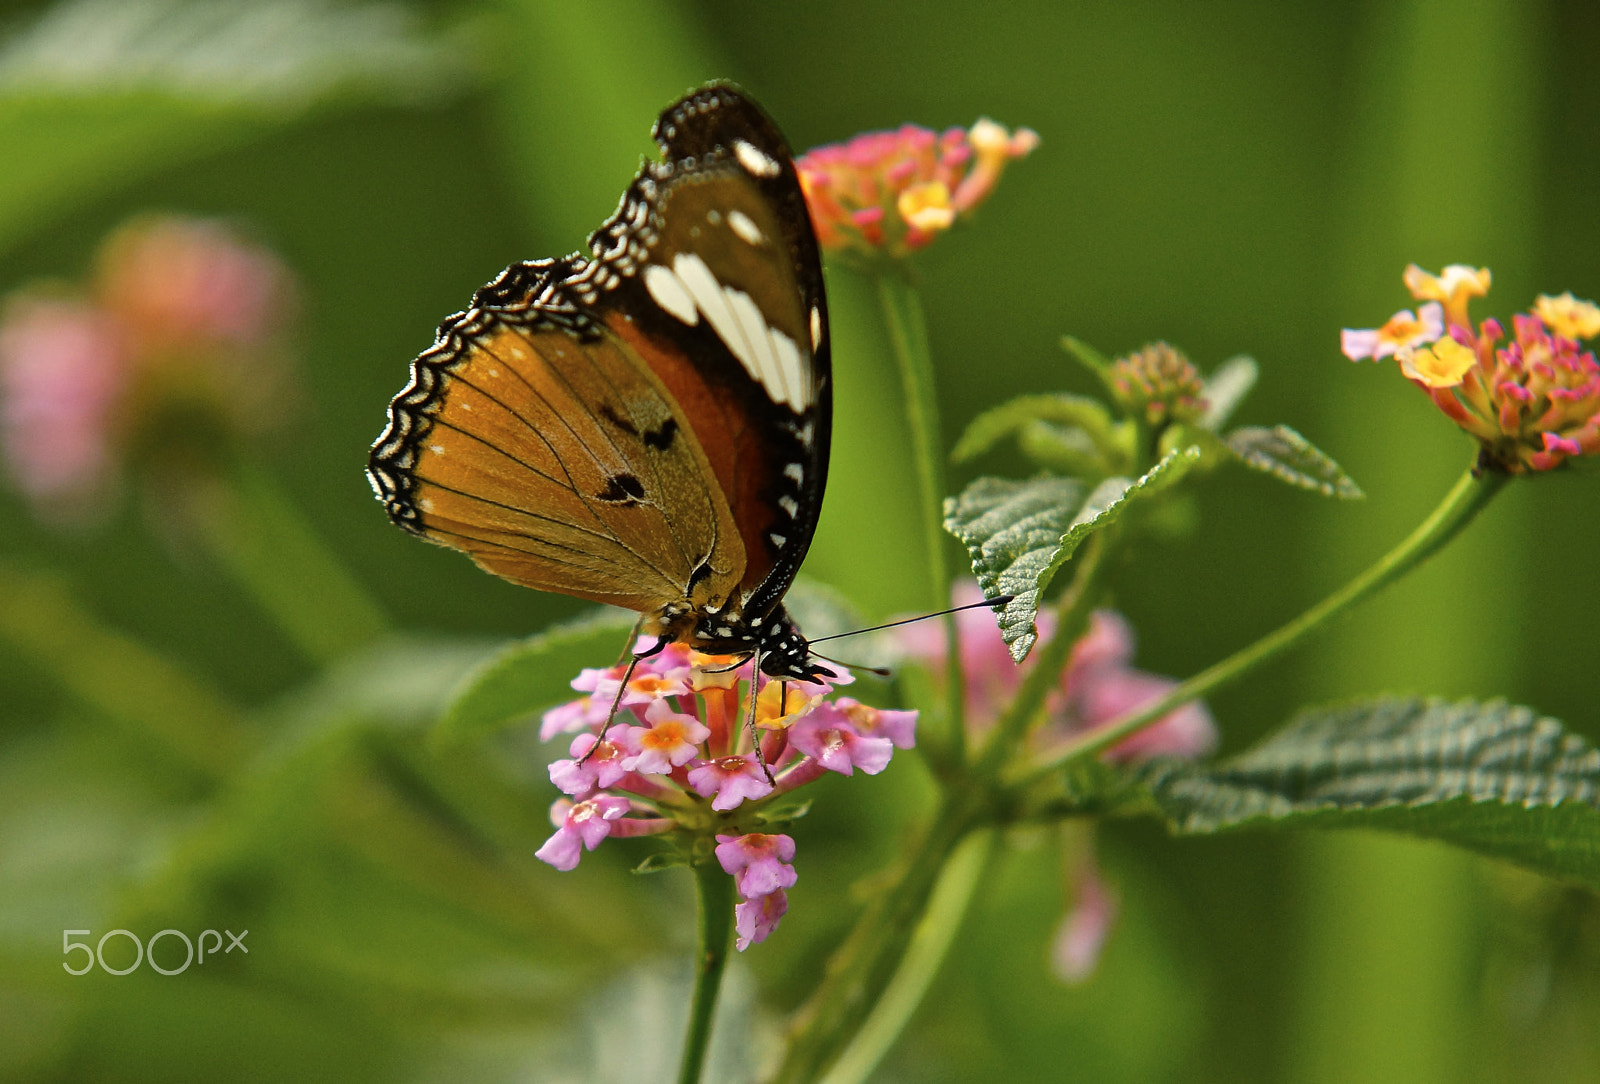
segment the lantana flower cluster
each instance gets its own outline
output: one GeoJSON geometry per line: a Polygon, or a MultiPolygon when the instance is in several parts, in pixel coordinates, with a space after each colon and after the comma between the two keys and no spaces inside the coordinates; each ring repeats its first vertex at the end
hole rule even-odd
{"type": "Polygon", "coordinates": [[[1502,322],[1491,317],[1474,326],[1467,311],[1470,299],[1486,295],[1492,279],[1489,270],[1453,264],[1436,276],[1413,264],[1405,268],[1404,281],[1421,305],[1415,311],[1401,310],[1379,329],[1343,331],[1341,349],[1351,360],[1396,358],[1405,376],[1422,389],[1449,418],[1479,441],[1485,462],[1507,472],[1544,471],[1561,466],[1569,457],[1600,453],[1600,363],[1582,342],[1600,334],[1600,307],[1567,293],[1558,296],[1540,295],[1529,313],[1513,315],[1509,340],[1502,322]]]}
{"type": "MultiPolygon", "coordinates": [[[[832,697],[833,686],[851,682],[848,674],[817,682],[768,680],[761,674],[754,709],[760,750],[752,747],[747,724],[752,665],[732,657],[703,655],[682,644],[670,644],[652,657],[640,659],[624,687],[625,666],[584,670],[571,684],[582,696],[544,714],[541,738],[574,732],[567,757],[550,764],[550,780],[567,795],[551,808],[556,831],[536,855],[559,870],[570,870],[606,837],[669,836],[689,861],[709,861],[708,849],[734,881],[741,900],[735,911],[736,945],[740,951],[770,935],[789,906],[786,891],[796,883],[794,839],[769,831],[773,803],[828,772],[877,774],[887,766],[895,750],[914,746],[916,712],[877,709],[848,697],[832,697]],[[619,712],[607,725],[614,702],[619,712]]],[[[647,636],[636,645],[641,654],[655,645],[647,636]]]]}
{"type": "Polygon", "coordinates": [[[245,240],[224,222],[175,216],[137,218],[111,234],[101,247],[94,276],[86,286],[47,284],[32,286],[8,298],[0,312],[0,445],[12,483],[48,518],[69,521],[90,518],[129,456],[172,450],[173,445],[260,431],[285,415],[282,405],[290,371],[281,341],[297,297],[292,275],[275,253],[245,240]]]}
{"type": "MultiPolygon", "coordinates": [[[[1045,720],[1033,736],[1036,744],[1045,748],[1105,725],[1166,695],[1178,683],[1131,667],[1136,638],[1128,621],[1113,610],[1097,610],[1091,615],[1089,627],[1074,644],[1061,680],[1046,702],[1045,720]]],[[[1062,982],[1079,983],[1091,976],[1117,916],[1117,893],[1102,874],[1094,853],[1092,831],[1086,825],[1081,833],[1068,836],[1070,853],[1065,856],[1068,905],[1058,926],[1051,953],[1053,969],[1062,982]]],[[[989,729],[1029,672],[1031,661],[1015,665],[992,616],[986,610],[970,609],[955,614],[969,728],[981,733],[989,729]]],[[[1108,762],[1130,763],[1157,757],[1198,758],[1214,750],[1218,729],[1204,704],[1191,701],[1106,750],[1101,757],[1108,762]]],[[[945,659],[944,629],[932,622],[905,626],[897,632],[902,648],[937,674],[945,659]]],[[[955,606],[981,602],[983,592],[970,580],[956,584],[952,593],[955,606]]],[[[1054,614],[1041,611],[1035,621],[1041,644],[1055,635],[1054,614]]]]}
{"type": "Polygon", "coordinates": [[[1169,421],[1186,422],[1199,418],[1205,412],[1204,382],[1198,370],[1182,351],[1164,342],[1156,342],[1126,356],[1115,359],[1110,368],[1111,389],[1120,405],[1130,412],[1142,414],[1150,425],[1158,425],[1169,421]]]}
{"type": "Polygon", "coordinates": [[[868,260],[901,258],[925,246],[959,219],[968,215],[992,193],[1010,161],[1030,154],[1040,141],[1038,135],[1026,127],[1015,132],[985,117],[968,129],[954,127],[940,133],[910,123],[896,130],[864,133],[844,143],[816,147],[795,160],[820,244],[825,251],[855,255],[868,260]]]}

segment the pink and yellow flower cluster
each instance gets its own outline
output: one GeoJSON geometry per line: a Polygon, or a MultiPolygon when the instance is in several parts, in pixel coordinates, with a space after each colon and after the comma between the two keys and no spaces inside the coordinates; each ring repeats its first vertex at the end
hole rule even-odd
{"type": "Polygon", "coordinates": [[[1490,317],[1474,327],[1467,312],[1470,299],[1486,295],[1492,279],[1488,270],[1453,264],[1436,276],[1410,264],[1403,277],[1414,298],[1424,303],[1414,313],[1403,309],[1377,330],[1344,330],[1341,349],[1351,360],[1396,358],[1404,375],[1431,397],[1439,409],[1480,442],[1484,464],[1512,473],[1551,470],[1571,457],[1600,453],[1600,364],[1582,342],[1600,334],[1600,306],[1568,294],[1540,296],[1530,313],[1513,315],[1509,340],[1502,323],[1490,317]]]}
{"type": "MultiPolygon", "coordinates": [[[[570,870],[605,838],[672,834],[700,860],[708,858],[693,849],[710,850],[743,897],[734,914],[739,950],[766,939],[788,908],[786,890],[795,884],[794,841],[786,834],[762,832],[771,803],[830,772],[877,774],[887,766],[895,749],[914,746],[916,712],[876,709],[847,697],[831,698],[833,684],[849,683],[848,675],[829,682],[762,681],[754,707],[760,750],[752,747],[746,722],[751,665],[729,657],[703,655],[677,643],[638,663],[624,686],[625,666],[585,670],[571,683],[583,696],[545,713],[541,737],[575,732],[567,758],[550,764],[550,779],[568,796],[551,807],[556,832],[536,854],[557,869],[570,870]],[[619,713],[606,725],[614,702],[619,713]]],[[[647,651],[655,642],[643,637],[637,651],[647,651]]]]}
{"type": "Polygon", "coordinates": [[[824,250],[870,259],[899,259],[925,246],[984,201],[993,191],[1010,161],[1030,154],[1040,141],[1037,134],[1026,128],[1013,132],[985,117],[968,129],[950,128],[941,134],[909,123],[896,130],[864,133],[842,144],[823,145],[795,160],[819,241],[824,250]]]}

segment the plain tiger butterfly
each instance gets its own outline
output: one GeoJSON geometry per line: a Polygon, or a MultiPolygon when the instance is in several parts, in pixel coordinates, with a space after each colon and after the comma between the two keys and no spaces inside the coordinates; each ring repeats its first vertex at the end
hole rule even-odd
{"type": "Polygon", "coordinates": [[[829,328],[819,250],[791,154],[777,127],[757,105],[731,86],[710,84],[666,109],[652,131],[664,160],[644,163],[611,218],[589,237],[591,254],[513,264],[475,294],[470,307],[441,323],[435,343],[412,363],[410,381],[389,406],[388,425],[372,448],[367,474],[393,522],[431,541],[461,550],[486,570],[515,583],[635,610],[658,648],[679,640],[708,653],[752,655],[768,676],[805,680],[833,674],[815,662],[782,601],[811,543],[824,497],[832,415],[829,328]]]}

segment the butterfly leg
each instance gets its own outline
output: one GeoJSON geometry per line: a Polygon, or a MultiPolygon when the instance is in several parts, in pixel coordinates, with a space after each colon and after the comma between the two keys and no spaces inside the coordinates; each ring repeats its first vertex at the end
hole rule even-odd
{"type": "MultiPolygon", "coordinates": [[[[629,660],[609,710],[606,721],[596,742],[579,758],[578,763],[583,764],[603,742],[620,709],[620,702],[624,693],[639,662],[646,660],[662,652],[671,640],[668,636],[661,636],[654,645],[641,653],[634,654],[625,650],[629,660]]],[[[634,633],[630,634],[630,645],[636,635],[639,627],[636,623],[634,633]]]]}
{"type": "Polygon", "coordinates": [[[758,646],[752,654],[753,663],[750,684],[749,710],[747,716],[747,728],[752,744],[753,751],[769,784],[775,785],[775,779],[763,753],[756,724],[757,698],[761,673],[761,653],[758,646]]]}

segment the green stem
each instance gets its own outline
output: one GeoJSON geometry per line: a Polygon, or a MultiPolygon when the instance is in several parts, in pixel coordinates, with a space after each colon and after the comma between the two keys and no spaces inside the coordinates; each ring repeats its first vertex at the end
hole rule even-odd
{"type": "Polygon", "coordinates": [[[1511,477],[1498,471],[1468,472],[1459,480],[1430,515],[1409,537],[1334,594],[1272,633],[1178,685],[1168,695],[1146,707],[1096,729],[1058,748],[1047,758],[1031,766],[1024,783],[1050,773],[1074,759],[1097,754],[1177,708],[1238,677],[1285,650],[1333,618],[1412,570],[1456,536],[1511,477]]]}
{"type": "MultiPolygon", "coordinates": [[[[920,514],[930,588],[929,609],[942,609],[950,604],[950,573],[945,561],[946,535],[943,524],[943,500],[948,491],[944,468],[945,456],[938,407],[936,380],[920,296],[908,273],[886,270],[875,275],[878,296],[901,380],[917,478],[920,514]]],[[[956,618],[947,614],[943,619],[947,644],[946,723],[959,761],[964,755],[964,684],[959,662],[956,618]]]]}
{"type": "Polygon", "coordinates": [[[870,902],[845,941],[828,963],[825,977],[791,1021],[788,1049],[772,1084],[812,1084],[830,1063],[891,979],[949,856],[963,837],[984,818],[980,794],[966,787],[947,793],[927,831],[912,847],[898,873],[870,902]]]}
{"type": "Polygon", "coordinates": [[[693,996],[678,1080],[680,1084],[697,1084],[702,1074],[722,978],[726,967],[734,921],[734,881],[713,857],[694,867],[698,902],[699,940],[693,996]]]}
{"type": "Polygon", "coordinates": [[[388,622],[364,589],[330,551],[284,493],[263,472],[240,463],[222,486],[210,491],[197,506],[196,521],[213,554],[309,660],[322,664],[330,663],[383,634],[388,622]]]}
{"type": "Polygon", "coordinates": [[[988,828],[970,832],[949,856],[935,886],[922,920],[918,924],[898,969],[857,1034],[822,1080],[822,1084],[860,1084],[869,1078],[923,1000],[965,918],[976,891],[993,856],[999,837],[998,829],[988,828]]]}

